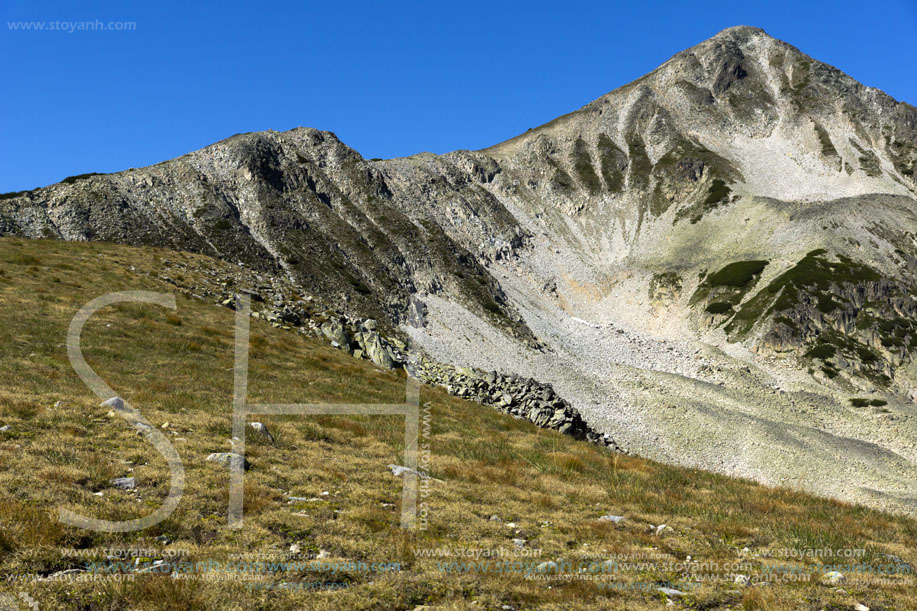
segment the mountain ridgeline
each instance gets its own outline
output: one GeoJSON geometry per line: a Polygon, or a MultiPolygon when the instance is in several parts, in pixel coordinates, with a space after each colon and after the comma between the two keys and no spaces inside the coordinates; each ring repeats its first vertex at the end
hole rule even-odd
{"type": "Polygon", "coordinates": [[[286,278],[315,299],[351,315],[371,318],[443,363],[516,373],[548,382],[599,430],[645,455],[912,512],[917,433],[911,414],[917,391],[917,109],[870,88],[753,27],[733,27],[667,61],[655,71],[549,123],[485,150],[368,161],[328,132],[304,128],[237,135],[174,160],[112,174],[75,176],[49,187],[0,196],[0,235],[152,245],[201,253],[286,278]],[[418,309],[426,314],[422,327],[410,322],[418,309]],[[837,465],[839,452],[851,457],[849,465],[837,465]]]}

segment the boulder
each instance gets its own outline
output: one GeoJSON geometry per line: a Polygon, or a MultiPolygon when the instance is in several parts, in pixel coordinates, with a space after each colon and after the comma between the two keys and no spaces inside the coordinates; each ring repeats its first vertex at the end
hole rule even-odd
{"type": "Polygon", "coordinates": [[[273,444],[274,443],[274,439],[272,435],[264,424],[260,422],[249,422],[249,427],[255,432],[256,436],[263,440],[273,444]]]}
{"type": "Polygon", "coordinates": [[[116,488],[123,490],[132,490],[136,488],[136,482],[134,477],[119,477],[111,480],[111,484],[116,488]]]}
{"type": "Polygon", "coordinates": [[[207,456],[206,460],[231,469],[238,469],[241,464],[243,470],[248,470],[250,467],[250,463],[241,455],[230,452],[223,452],[219,453],[212,453],[207,456]]]}
{"type": "Polygon", "coordinates": [[[332,342],[336,342],[341,349],[349,353],[351,352],[351,339],[340,321],[328,321],[321,325],[320,329],[323,335],[332,342]]]}
{"type": "Polygon", "coordinates": [[[385,369],[395,369],[395,362],[388,350],[383,344],[381,339],[378,333],[372,332],[363,333],[363,345],[367,357],[375,364],[385,369]]]}
{"type": "Polygon", "coordinates": [[[410,474],[414,475],[418,477],[423,477],[423,475],[414,469],[408,467],[397,465],[391,464],[387,466],[392,472],[393,476],[399,477],[405,474],[410,474]]]}
{"type": "Polygon", "coordinates": [[[108,407],[114,410],[122,410],[125,408],[125,404],[121,398],[116,396],[109,399],[105,401],[100,404],[101,407],[108,407]]]}

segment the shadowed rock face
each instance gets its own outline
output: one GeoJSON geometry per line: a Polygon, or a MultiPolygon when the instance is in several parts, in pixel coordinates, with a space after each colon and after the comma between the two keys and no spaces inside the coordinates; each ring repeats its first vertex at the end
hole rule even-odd
{"type": "Polygon", "coordinates": [[[659,458],[913,512],[913,461],[917,461],[917,433],[909,411],[917,391],[914,288],[917,284],[917,111],[753,28],[737,26],[675,56],[657,70],[549,123],[482,151],[367,161],[328,132],[306,129],[238,135],[183,157],[146,168],[82,177],[0,199],[0,234],[150,244],[200,252],[282,275],[333,306],[400,330],[441,361],[515,373],[549,382],[595,426],[632,450],[659,458]],[[881,392],[889,404],[883,413],[851,408],[850,394],[881,392]],[[409,311],[421,307],[428,314],[425,328],[408,326],[409,311]],[[851,456],[844,470],[837,463],[838,447],[851,456]]]}

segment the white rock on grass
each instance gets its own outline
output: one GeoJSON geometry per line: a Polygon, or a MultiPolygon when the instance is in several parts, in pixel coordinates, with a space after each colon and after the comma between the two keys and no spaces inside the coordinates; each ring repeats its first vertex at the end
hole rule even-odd
{"type": "Polygon", "coordinates": [[[443,482],[441,480],[431,477],[425,473],[418,472],[417,470],[407,467],[393,464],[389,464],[388,467],[391,471],[393,476],[398,477],[402,476],[406,474],[415,476],[422,479],[432,480],[438,482],[443,482]]]}
{"type": "Polygon", "coordinates": [[[115,396],[105,401],[100,404],[101,407],[107,407],[111,408],[115,410],[123,410],[125,407],[124,401],[119,397],[115,396]]]}
{"type": "Polygon", "coordinates": [[[136,487],[136,482],[134,477],[119,477],[111,480],[111,484],[116,488],[123,490],[134,490],[136,487]]]}
{"type": "Polygon", "coordinates": [[[620,516],[608,514],[609,515],[604,515],[598,518],[599,521],[608,521],[617,524],[624,520],[624,516],[620,516]]]}
{"type": "Polygon", "coordinates": [[[274,438],[268,429],[263,423],[259,422],[250,422],[249,426],[261,439],[268,442],[272,444],[274,443],[274,438]]]}
{"type": "Polygon", "coordinates": [[[238,470],[240,463],[245,471],[250,468],[250,463],[241,455],[229,452],[222,452],[220,453],[212,453],[206,457],[206,461],[213,462],[222,466],[238,470]]]}

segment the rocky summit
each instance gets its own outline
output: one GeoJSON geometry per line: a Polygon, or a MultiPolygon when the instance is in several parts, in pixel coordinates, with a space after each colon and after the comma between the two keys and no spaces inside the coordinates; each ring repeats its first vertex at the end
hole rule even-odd
{"type": "MultiPolygon", "coordinates": [[[[917,397],[917,109],[869,87],[753,27],[735,27],[675,56],[654,71],[560,118],[485,150],[368,161],[329,133],[305,128],[238,135],[171,161],[112,174],[74,176],[49,187],[0,196],[0,235],[152,245],[212,255],[251,275],[276,325],[308,328],[350,353],[390,369],[420,359],[426,380],[548,426],[645,456],[917,514],[917,425],[914,414],[917,397]],[[279,281],[301,294],[295,304],[270,293],[279,281]]],[[[206,295],[233,306],[233,289],[217,287],[206,295]]]]}

